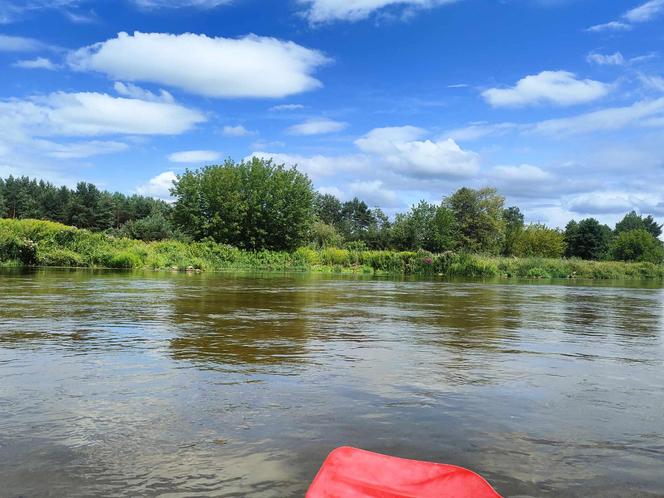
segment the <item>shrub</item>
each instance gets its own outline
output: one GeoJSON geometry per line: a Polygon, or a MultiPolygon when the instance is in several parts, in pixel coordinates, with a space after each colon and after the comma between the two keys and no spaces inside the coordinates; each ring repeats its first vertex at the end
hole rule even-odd
{"type": "Polygon", "coordinates": [[[532,224],[521,230],[515,237],[512,250],[515,256],[522,257],[533,257],[559,258],[564,254],[565,248],[565,241],[564,234],[558,230],[549,228],[540,224],[532,224]]]}
{"type": "Polygon", "coordinates": [[[612,243],[611,248],[611,253],[614,259],[624,261],[635,261],[642,262],[661,263],[664,259],[664,248],[661,242],[645,229],[636,229],[632,230],[620,232],[612,243]]]}

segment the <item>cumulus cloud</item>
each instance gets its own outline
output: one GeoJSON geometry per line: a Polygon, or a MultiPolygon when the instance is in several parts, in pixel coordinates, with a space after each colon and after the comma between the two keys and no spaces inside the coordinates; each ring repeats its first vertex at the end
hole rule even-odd
{"type": "Polygon", "coordinates": [[[323,177],[332,176],[342,172],[350,171],[357,172],[367,169],[370,163],[370,158],[360,154],[335,156],[315,155],[310,156],[284,153],[278,153],[263,151],[254,151],[244,159],[255,157],[266,159],[273,159],[276,164],[285,164],[289,166],[297,166],[299,170],[306,173],[315,180],[323,177]]]}
{"type": "Polygon", "coordinates": [[[387,188],[382,180],[370,180],[366,181],[357,181],[351,182],[348,186],[349,197],[357,197],[363,200],[370,206],[393,207],[399,205],[399,197],[395,191],[387,188]]]}
{"type": "Polygon", "coordinates": [[[218,152],[209,150],[190,150],[188,151],[182,151],[173,153],[168,156],[169,161],[177,163],[199,163],[212,162],[216,161],[220,158],[220,154],[218,152]]]}
{"type": "Polygon", "coordinates": [[[287,133],[294,135],[305,135],[305,136],[331,133],[343,130],[347,127],[347,123],[332,120],[324,118],[320,118],[318,119],[311,119],[301,123],[292,126],[287,129],[287,133]]]}
{"type": "Polygon", "coordinates": [[[620,52],[616,52],[613,54],[607,54],[591,53],[587,55],[587,62],[599,65],[621,65],[625,64],[625,60],[623,56],[620,52]]]}
{"type": "Polygon", "coordinates": [[[173,182],[177,180],[177,175],[172,171],[166,171],[152,178],[146,183],[136,188],[136,192],[141,195],[149,196],[166,200],[171,199],[170,190],[173,186],[173,182]]]}
{"type": "Polygon", "coordinates": [[[59,67],[50,60],[42,57],[38,57],[34,59],[24,60],[20,60],[12,64],[15,67],[26,69],[38,69],[55,70],[59,67]]]}
{"type": "Polygon", "coordinates": [[[479,171],[479,157],[476,153],[462,149],[451,139],[429,140],[421,140],[427,131],[413,126],[376,128],[354,142],[359,153],[333,156],[317,155],[309,156],[259,151],[253,153],[248,157],[274,158],[275,162],[296,165],[315,179],[344,172],[369,172],[374,176],[379,173],[387,173],[418,180],[449,180],[467,178],[479,171]]]}
{"type": "Polygon", "coordinates": [[[399,173],[415,177],[431,177],[458,178],[471,176],[479,170],[479,156],[474,152],[461,149],[453,139],[448,138],[435,141],[429,140],[417,140],[425,133],[422,129],[410,126],[378,128],[371,131],[363,137],[355,141],[356,146],[363,152],[374,155],[399,173]]]}
{"type": "Polygon", "coordinates": [[[101,72],[116,80],[149,82],[178,88],[191,93],[212,97],[283,97],[318,88],[322,84],[311,75],[319,67],[329,61],[320,51],[306,48],[293,42],[251,35],[240,38],[226,38],[187,33],[178,35],[163,33],[146,33],[136,32],[132,34],[119,33],[117,37],[74,51],[68,58],[69,65],[75,70],[101,72]]]}
{"type": "Polygon", "coordinates": [[[375,12],[389,7],[407,9],[418,9],[431,8],[440,5],[451,3],[457,0],[299,0],[300,3],[306,6],[305,15],[310,22],[315,23],[319,23],[342,20],[345,21],[356,21],[364,19],[368,17],[375,12]]]}
{"type": "Polygon", "coordinates": [[[12,130],[34,136],[62,135],[67,136],[85,136],[119,134],[152,135],[176,135],[191,129],[195,124],[205,121],[205,117],[199,112],[173,103],[151,102],[141,100],[115,97],[101,93],[85,92],[73,93],[57,92],[43,97],[36,97],[26,100],[10,100],[0,101],[0,120],[3,130],[12,130]]]}
{"type": "Polygon", "coordinates": [[[589,102],[599,99],[609,93],[610,86],[601,82],[589,79],[579,80],[573,73],[566,71],[543,71],[538,74],[527,76],[517,82],[515,86],[508,88],[492,88],[485,91],[481,94],[488,103],[495,107],[515,107],[547,103],[565,106],[589,102]]]}
{"type": "Polygon", "coordinates": [[[254,135],[255,133],[247,129],[242,125],[238,125],[234,126],[224,126],[222,130],[222,135],[229,137],[242,137],[254,135]]]}

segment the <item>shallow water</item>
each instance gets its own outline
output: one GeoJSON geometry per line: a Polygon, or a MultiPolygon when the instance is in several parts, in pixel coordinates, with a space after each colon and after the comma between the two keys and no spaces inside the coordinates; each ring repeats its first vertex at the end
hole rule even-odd
{"type": "Polygon", "coordinates": [[[312,275],[248,275],[104,273],[55,271],[0,272],[0,496],[212,496],[301,497],[329,450],[344,444],[405,457],[452,463],[477,470],[505,496],[664,496],[664,289],[639,287],[390,280],[312,275]]]}

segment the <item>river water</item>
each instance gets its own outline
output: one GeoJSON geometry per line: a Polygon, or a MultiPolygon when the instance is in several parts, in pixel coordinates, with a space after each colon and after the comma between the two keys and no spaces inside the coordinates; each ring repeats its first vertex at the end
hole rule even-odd
{"type": "Polygon", "coordinates": [[[504,496],[664,496],[664,289],[614,285],[459,282],[357,278],[328,275],[266,275],[69,272],[65,271],[0,272],[0,497],[87,496],[148,496],[301,497],[328,452],[339,445],[350,445],[398,456],[463,465],[483,474],[504,496]]]}

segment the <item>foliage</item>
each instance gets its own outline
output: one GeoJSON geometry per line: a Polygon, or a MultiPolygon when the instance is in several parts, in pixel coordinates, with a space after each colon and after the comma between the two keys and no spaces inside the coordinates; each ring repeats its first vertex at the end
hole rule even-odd
{"type": "Polygon", "coordinates": [[[11,176],[6,179],[0,179],[0,217],[23,219],[42,219],[93,230],[120,229],[125,223],[142,219],[159,212],[166,220],[169,216],[170,206],[165,202],[137,195],[128,196],[118,193],[101,192],[94,184],[79,182],[75,190],[64,187],[59,188],[49,183],[26,177],[15,177],[11,176]]]}
{"type": "Polygon", "coordinates": [[[505,222],[503,215],[504,198],[497,193],[494,188],[484,188],[476,190],[463,187],[445,199],[443,204],[453,213],[456,227],[456,240],[459,248],[466,251],[493,254],[497,254],[502,247],[505,231],[505,222]]]}
{"type": "Polygon", "coordinates": [[[561,231],[549,228],[541,224],[531,224],[516,233],[512,249],[512,255],[519,257],[537,257],[558,258],[562,257],[565,251],[565,239],[564,235],[561,231]]]}
{"type": "Polygon", "coordinates": [[[331,194],[324,194],[316,193],[314,200],[314,212],[317,219],[326,224],[337,228],[342,222],[342,205],[341,201],[331,194]]]}
{"type": "Polygon", "coordinates": [[[334,226],[320,221],[315,221],[312,225],[309,237],[310,242],[317,248],[334,247],[338,247],[343,245],[343,239],[334,226]]]}
{"type": "Polygon", "coordinates": [[[161,213],[157,212],[139,220],[131,220],[124,224],[120,232],[121,235],[131,238],[146,241],[158,241],[173,238],[175,234],[170,222],[161,213]]]}
{"type": "Polygon", "coordinates": [[[218,166],[209,166],[196,171],[188,170],[180,176],[171,193],[177,200],[174,209],[174,219],[181,229],[197,240],[209,237],[218,242],[253,250],[268,249],[284,250],[297,248],[307,237],[313,218],[313,205],[314,195],[310,179],[294,168],[286,169],[284,165],[276,165],[270,160],[254,158],[247,162],[234,163],[231,159],[218,166]]]}
{"type": "Polygon", "coordinates": [[[170,240],[147,242],[92,232],[45,221],[0,219],[0,265],[98,267],[134,269],[184,270],[188,268],[212,271],[228,270],[317,271],[373,272],[377,273],[454,276],[480,278],[514,277],[519,278],[559,278],[650,279],[664,280],[664,265],[645,262],[635,263],[529,257],[525,258],[480,256],[462,252],[395,251],[353,250],[330,247],[320,249],[300,248],[293,252],[275,251],[248,251],[210,241],[186,242],[170,240]]]}
{"type": "Polygon", "coordinates": [[[658,238],[662,233],[662,225],[657,223],[656,222],[651,215],[644,217],[639,215],[633,210],[623,217],[623,219],[616,224],[614,232],[617,235],[624,232],[641,229],[648,231],[653,237],[658,238]]]}
{"type": "Polygon", "coordinates": [[[422,249],[434,252],[438,252],[452,249],[454,245],[454,236],[455,222],[453,213],[446,206],[431,204],[425,201],[421,201],[406,214],[398,214],[392,227],[393,244],[400,249],[422,249]]]}
{"type": "Polygon", "coordinates": [[[524,227],[524,216],[518,207],[513,206],[503,210],[503,217],[505,224],[505,232],[504,245],[502,253],[507,256],[514,255],[515,253],[515,244],[524,227]]]}
{"type": "Polygon", "coordinates": [[[595,218],[589,218],[579,221],[581,222],[572,221],[567,224],[564,235],[566,244],[566,255],[569,257],[575,257],[592,260],[599,260],[606,259],[609,255],[609,246],[612,235],[612,231],[608,226],[600,224],[595,218]]]}
{"type": "Polygon", "coordinates": [[[657,263],[661,263],[664,259],[664,247],[660,241],[654,237],[650,231],[641,228],[619,232],[611,245],[611,252],[612,256],[615,260],[626,261],[633,261],[657,263]]]}

